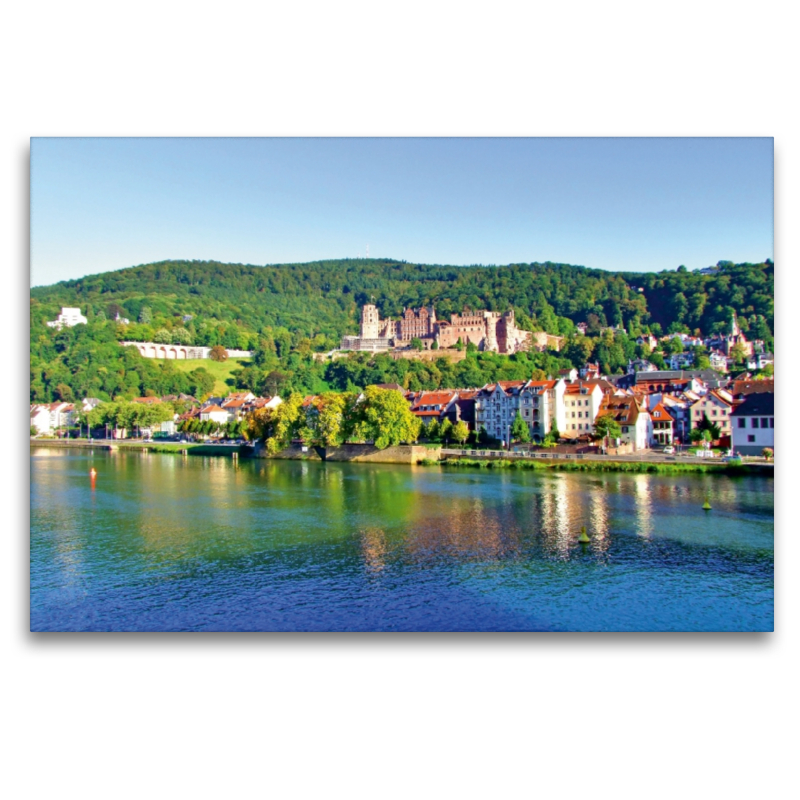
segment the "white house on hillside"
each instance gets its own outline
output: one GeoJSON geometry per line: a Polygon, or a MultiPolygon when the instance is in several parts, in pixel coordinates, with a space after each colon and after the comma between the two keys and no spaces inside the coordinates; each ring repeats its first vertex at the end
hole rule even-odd
{"type": "Polygon", "coordinates": [[[60,315],[53,321],[47,321],[47,326],[59,329],[63,327],[71,327],[80,324],[87,324],[87,318],[82,315],[79,308],[74,308],[62,307],[60,315]]]}

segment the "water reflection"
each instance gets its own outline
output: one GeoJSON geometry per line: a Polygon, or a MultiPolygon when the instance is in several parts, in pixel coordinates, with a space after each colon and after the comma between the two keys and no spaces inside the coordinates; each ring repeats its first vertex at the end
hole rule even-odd
{"type": "Polygon", "coordinates": [[[633,475],[634,486],[636,527],[636,531],[638,535],[644,538],[650,538],[653,529],[652,514],[652,502],[650,485],[652,478],[648,475],[633,475]]]}
{"type": "Polygon", "coordinates": [[[56,452],[56,456],[31,457],[31,623],[43,628],[137,628],[168,629],[181,608],[179,628],[210,625],[272,629],[524,629],[551,625],[573,629],[722,629],[737,625],[759,630],[771,624],[772,558],[772,482],[762,479],[699,478],[692,476],[546,474],[406,468],[387,465],[252,461],[158,455],[56,452]],[[702,513],[702,498],[712,491],[713,517],[702,513]],[[93,463],[99,471],[95,493],[89,487],[88,469],[93,463]],[[580,526],[586,525],[591,543],[578,545],[580,526]]]}
{"type": "Polygon", "coordinates": [[[609,517],[607,493],[595,487],[588,492],[589,504],[589,517],[591,524],[592,549],[596,554],[604,553],[608,550],[609,542],[609,530],[608,525],[609,517]]]}
{"type": "Polygon", "coordinates": [[[385,532],[379,528],[370,528],[363,531],[361,536],[362,550],[365,564],[368,571],[375,573],[379,573],[385,568],[386,564],[385,560],[387,548],[385,532]]]}

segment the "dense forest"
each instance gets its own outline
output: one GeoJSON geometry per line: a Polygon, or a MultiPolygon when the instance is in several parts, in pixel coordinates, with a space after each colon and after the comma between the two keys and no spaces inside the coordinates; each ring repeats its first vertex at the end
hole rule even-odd
{"type": "Polygon", "coordinates": [[[262,266],[193,261],[166,261],[31,289],[31,401],[91,396],[103,399],[182,392],[203,396],[214,382],[202,367],[187,374],[168,363],[141,358],[132,348],[119,348],[118,340],[175,342],[256,350],[253,364],[236,375],[236,385],[261,392],[352,390],[376,382],[398,382],[413,389],[447,386],[478,386],[488,381],[551,374],[559,368],[595,360],[609,373],[622,371],[630,358],[650,354],[634,343],[639,333],[698,332],[706,334],[726,329],[734,312],[748,337],[762,339],[772,350],[774,322],[774,265],[768,260],[759,264],[719,263],[714,271],[690,272],[684,268],[656,273],[615,273],[550,262],[490,267],[459,267],[420,265],[384,259],[352,259],[262,266]],[[344,334],[357,333],[360,306],[373,300],[384,317],[399,316],[404,308],[434,303],[440,318],[467,309],[515,310],[519,327],[566,336],[562,353],[524,353],[509,357],[473,352],[455,366],[443,359],[430,363],[358,355],[328,363],[313,360],[313,353],[334,349],[344,334]],[[44,323],[55,318],[62,306],[80,306],[89,324],[56,332],[44,323]],[[577,336],[576,323],[588,323],[587,336],[577,336]],[[610,326],[625,328],[625,334],[601,330],[610,326]]]}

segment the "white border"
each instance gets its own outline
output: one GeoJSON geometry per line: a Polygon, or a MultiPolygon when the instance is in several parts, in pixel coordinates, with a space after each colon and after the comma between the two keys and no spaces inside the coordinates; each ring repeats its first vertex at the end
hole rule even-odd
{"type": "MultiPolygon", "coordinates": [[[[795,483],[789,457],[779,458],[776,634],[759,636],[384,636],[342,637],[33,636],[27,632],[27,479],[24,438],[10,425],[14,449],[4,458],[4,498],[11,522],[2,535],[6,770],[0,779],[9,797],[276,796],[463,797],[529,795],[548,797],[784,797],[795,782],[792,744],[797,703],[796,538],[783,487],[795,483]]],[[[796,297],[797,142],[794,27],[780,4],[696,3],[568,3],[553,7],[415,2],[394,6],[352,3],[299,5],[143,3],[128,6],[99,3],[17,5],[4,14],[3,72],[7,86],[2,133],[3,261],[9,296],[3,322],[14,369],[5,371],[14,419],[22,415],[26,376],[28,137],[32,135],[453,135],[775,135],[777,263],[782,395],[796,397],[791,363],[788,298],[796,297]]]]}

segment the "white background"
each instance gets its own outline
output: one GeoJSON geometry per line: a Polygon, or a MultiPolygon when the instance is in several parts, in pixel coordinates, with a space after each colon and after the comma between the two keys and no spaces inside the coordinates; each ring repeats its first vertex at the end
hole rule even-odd
{"type": "Polygon", "coordinates": [[[32,635],[28,631],[28,484],[26,430],[28,251],[28,137],[52,135],[494,134],[537,135],[775,135],[780,397],[797,397],[789,343],[797,285],[798,158],[796,28],[783,3],[695,2],[623,3],[349,3],[40,3],[5,7],[2,26],[2,229],[7,418],[4,466],[2,710],[3,760],[0,783],[10,798],[405,797],[781,798],[797,796],[797,524],[791,510],[796,472],[789,462],[793,421],[781,411],[776,539],[776,633],[768,635],[363,635],[269,636],[32,635]]]}

